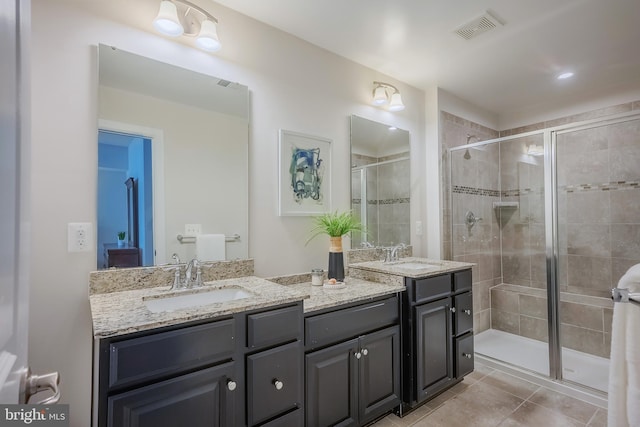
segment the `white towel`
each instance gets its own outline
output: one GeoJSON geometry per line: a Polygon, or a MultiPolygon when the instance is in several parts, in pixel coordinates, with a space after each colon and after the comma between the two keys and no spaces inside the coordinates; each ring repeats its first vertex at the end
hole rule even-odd
{"type": "MultiPolygon", "coordinates": [[[[608,427],[631,427],[640,426],[640,306],[630,303],[615,303],[613,316],[608,397],[608,427]]],[[[618,283],[618,288],[627,288],[631,294],[640,292],[640,264],[636,264],[628,270],[618,283]]]]}
{"type": "Polygon", "coordinates": [[[196,258],[201,261],[214,261],[225,260],[225,254],[226,246],[224,234],[200,234],[196,236],[196,258]]]}

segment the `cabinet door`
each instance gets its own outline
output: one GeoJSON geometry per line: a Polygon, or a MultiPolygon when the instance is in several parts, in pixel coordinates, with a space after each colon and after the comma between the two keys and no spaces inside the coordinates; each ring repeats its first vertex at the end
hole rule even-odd
{"type": "Polygon", "coordinates": [[[399,327],[395,326],[362,337],[360,341],[360,351],[361,355],[360,362],[359,408],[360,424],[364,424],[380,416],[399,405],[400,401],[400,340],[399,327]]]}
{"type": "Polygon", "coordinates": [[[302,406],[303,391],[302,380],[302,344],[299,340],[292,343],[248,356],[246,365],[247,373],[247,414],[248,424],[252,426],[266,421],[278,415],[302,406]]]}
{"type": "Polygon", "coordinates": [[[456,308],[455,315],[455,335],[460,335],[473,329],[473,309],[472,292],[466,292],[455,296],[454,307],[456,308]]]}
{"type": "Polygon", "coordinates": [[[234,377],[234,362],[202,370],[112,396],[108,398],[108,427],[174,427],[178,426],[201,427],[230,426],[243,424],[243,420],[236,419],[234,409],[242,391],[238,389],[231,391],[228,382],[234,377]]]}
{"type": "Polygon", "coordinates": [[[357,377],[358,361],[356,354],[358,350],[358,338],[305,355],[306,373],[306,403],[305,403],[307,427],[346,426],[356,424],[358,413],[357,389],[358,385],[357,377]]]}
{"type": "Polygon", "coordinates": [[[451,298],[446,298],[415,307],[416,341],[416,381],[417,393],[416,400],[420,403],[445,387],[453,380],[451,346],[452,348],[451,305],[451,298]]]}

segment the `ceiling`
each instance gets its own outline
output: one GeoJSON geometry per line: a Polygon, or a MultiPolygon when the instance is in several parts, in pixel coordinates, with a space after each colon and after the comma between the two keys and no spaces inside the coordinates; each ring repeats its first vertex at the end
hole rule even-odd
{"type": "Polygon", "coordinates": [[[548,108],[557,109],[609,95],[640,89],[640,0],[324,0],[215,0],[216,2],[420,89],[426,89],[435,85],[498,116],[515,112],[548,108]],[[488,11],[504,25],[467,40],[454,33],[456,29],[481,15],[488,11]],[[565,71],[575,72],[574,77],[563,81],[555,77],[565,71]]]}

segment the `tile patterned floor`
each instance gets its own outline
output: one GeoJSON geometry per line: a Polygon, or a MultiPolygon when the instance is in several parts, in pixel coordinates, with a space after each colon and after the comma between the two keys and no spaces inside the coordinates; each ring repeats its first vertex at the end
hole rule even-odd
{"type": "Polygon", "coordinates": [[[533,427],[556,427],[575,426],[606,427],[607,411],[596,406],[482,365],[476,364],[476,370],[463,381],[416,410],[402,418],[392,414],[375,423],[375,427],[498,427],[528,426],[533,427]]]}

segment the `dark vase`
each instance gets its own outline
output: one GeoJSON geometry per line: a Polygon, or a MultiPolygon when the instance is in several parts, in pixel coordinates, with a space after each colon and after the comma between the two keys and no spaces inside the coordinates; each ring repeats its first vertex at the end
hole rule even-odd
{"type": "Polygon", "coordinates": [[[329,252],[329,258],[328,273],[327,278],[329,279],[333,278],[340,282],[344,280],[344,269],[343,252],[329,252]]]}

